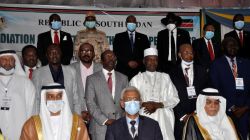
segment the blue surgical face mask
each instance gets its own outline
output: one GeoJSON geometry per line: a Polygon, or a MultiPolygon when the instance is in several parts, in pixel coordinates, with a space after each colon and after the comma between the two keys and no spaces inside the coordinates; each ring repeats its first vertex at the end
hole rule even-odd
{"type": "Polygon", "coordinates": [[[127,29],[131,32],[135,31],[136,28],[136,24],[134,23],[127,23],[127,29]]]}
{"type": "Polygon", "coordinates": [[[205,38],[209,40],[213,38],[214,36],[214,32],[212,31],[206,31],[205,36],[205,38]]]}
{"type": "Polygon", "coordinates": [[[140,108],[140,103],[141,102],[137,101],[131,100],[133,101],[129,101],[125,102],[125,110],[128,114],[133,115],[134,115],[139,112],[140,108]]]}
{"type": "Polygon", "coordinates": [[[235,23],[234,21],[235,28],[239,30],[241,30],[244,26],[244,21],[236,21],[235,23]]]}
{"type": "Polygon", "coordinates": [[[86,21],[85,24],[86,27],[90,29],[93,29],[96,25],[96,21],[86,21]]]}
{"type": "Polygon", "coordinates": [[[56,113],[62,110],[64,103],[62,100],[48,100],[47,103],[47,108],[50,112],[55,113],[56,113]]]}
{"type": "Polygon", "coordinates": [[[192,63],[193,65],[193,61],[187,62],[189,61],[182,60],[182,62],[180,62],[187,66],[191,65],[192,63]]]}
{"type": "Polygon", "coordinates": [[[53,30],[57,30],[61,29],[62,25],[61,21],[52,21],[51,23],[51,27],[53,30]]]}

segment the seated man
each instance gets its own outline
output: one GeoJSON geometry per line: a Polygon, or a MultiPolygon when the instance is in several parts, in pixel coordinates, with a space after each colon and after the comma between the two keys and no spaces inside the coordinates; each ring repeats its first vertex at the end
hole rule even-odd
{"type": "Polygon", "coordinates": [[[125,109],[125,113],[126,117],[123,117],[119,119],[110,125],[108,126],[105,140],[163,140],[163,138],[158,122],[154,120],[144,116],[140,116],[139,113],[140,108],[141,104],[141,100],[140,93],[138,89],[134,87],[127,87],[122,91],[121,95],[121,99],[120,103],[123,108],[125,109]]]}
{"type": "Polygon", "coordinates": [[[89,140],[87,129],[80,116],[73,114],[70,109],[64,86],[54,83],[47,86],[43,86],[41,90],[41,102],[40,111],[39,115],[32,116],[29,120],[27,120],[23,127],[21,135],[20,140],[42,140],[40,139],[49,140],[89,140]]]}
{"type": "Polygon", "coordinates": [[[202,91],[202,93],[198,96],[196,104],[196,109],[197,113],[190,117],[184,129],[183,134],[183,140],[203,140],[201,139],[208,140],[238,140],[239,138],[236,131],[235,132],[235,127],[232,121],[226,114],[226,99],[219,95],[219,94],[218,90],[211,88],[207,88],[202,91]]]}

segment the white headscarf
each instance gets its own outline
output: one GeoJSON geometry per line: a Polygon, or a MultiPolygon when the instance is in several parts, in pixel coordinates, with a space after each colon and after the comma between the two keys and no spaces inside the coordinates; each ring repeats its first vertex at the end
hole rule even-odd
{"type": "Polygon", "coordinates": [[[198,118],[201,125],[203,127],[207,130],[212,139],[213,140],[237,140],[237,134],[236,134],[234,129],[229,120],[226,114],[226,99],[221,96],[219,96],[219,94],[218,90],[210,88],[207,88],[203,90],[203,94],[200,94],[197,99],[196,108],[198,118]],[[220,102],[219,106],[219,110],[216,116],[208,116],[204,108],[206,103],[206,100],[207,98],[219,100],[220,102]]]}
{"type": "Polygon", "coordinates": [[[62,94],[62,99],[64,103],[63,107],[60,113],[60,120],[58,136],[57,140],[69,140],[71,136],[72,122],[72,113],[70,109],[67,97],[66,92],[63,86],[57,83],[52,83],[48,85],[42,87],[41,93],[41,97],[40,116],[42,124],[42,128],[43,136],[45,140],[55,140],[51,124],[52,124],[50,120],[51,116],[49,110],[47,109],[46,102],[46,93],[49,91],[61,92],[62,90],[63,96],[62,94]]]}
{"type": "Polygon", "coordinates": [[[19,59],[18,56],[17,56],[15,51],[13,50],[4,49],[0,51],[0,57],[3,56],[13,56],[15,59],[15,69],[14,74],[22,76],[26,76],[21,64],[19,59]]]}

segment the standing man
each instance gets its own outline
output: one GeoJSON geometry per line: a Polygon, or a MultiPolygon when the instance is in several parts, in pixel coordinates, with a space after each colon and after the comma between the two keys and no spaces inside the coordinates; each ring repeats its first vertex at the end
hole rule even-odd
{"type": "Polygon", "coordinates": [[[227,112],[234,122],[236,126],[244,140],[246,140],[249,132],[249,117],[250,97],[249,99],[250,93],[250,64],[249,60],[237,57],[237,53],[239,48],[237,41],[230,37],[226,37],[222,42],[222,46],[225,52],[224,56],[220,57],[219,59],[215,60],[213,64],[211,65],[210,74],[213,86],[218,89],[222,96],[227,99],[227,112]]]}
{"type": "Polygon", "coordinates": [[[133,77],[130,83],[131,86],[135,86],[140,91],[142,100],[142,107],[140,111],[140,114],[151,118],[155,120],[159,123],[163,137],[164,140],[174,140],[174,115],[173,108],[178,104],[179,100],[178,96],[177,91],[170,78],[168,74],[155,71],[158,65],[158,54],[157,49],[153,48],[149,48],[145,50],[144,51],[144,58],[143,62],[144,62],[146,68],[146,72],[140,73],[133,77]]]}
{"type": "Polygon", "coordinates": [[[91,75],[95,72],[102,70],[102,65],[99,63],[92,62],[95,56],[94,48],[91,44],[87,43],[84,43],[80,45],[81,46],[77,49],[78,55],[78,57],[80,60],[81,61],[71,64],[72,68],[74,68],[77,74],[81,74],[80,75],[76,77],[77,84],[80,92],[80,97],[82,105],[81,109],[83,118],[85,121],[89,121],[90,119],[89,113],[86,105],[85,94],[85,88],[87,76],[91,75]]]}
{"type": "Polygon", "coordinates": [[[49,21],[50,31],[45,32],[38,35],[37,50],[38,48],[38,56],[42,64],[42,66],[44,66],[48,64],[48,61],[46,55],[47,50],[48,46],[52,44],[56,44],[59,45],[62,52],[62,59],[61,61],[63,65],[67,65],[70,64],[70,61],[73,55],[73,43],[72,39],[71,34],[68,33],[61,30],[62,25],[60,16],[57,14],[52,14],[51,16],[50,14],[49,21]]]}
{"type": "Polygon", "coordinates": [[[30,79],[32,79],[33,71],[37,69],[38,67],[37,62],[38,64],[37,49],[35,46],[31,45],[26,45],[22,50],[23,67],[23,68],[26,74],[26,76],[30,79]]]}
{"type": "Polygon", "coordinates": [[[162,72],[164,72],[168,73],[172,68],[176,66],[177,62],[179,61],[177,55],[178,50],[179,52],[179,46],[182,44],[187,43],[191,44],[190,41],[190,37],[189,32],[186,31],[178,28],[181,25],[182,21],[181,17],[177,16],[173,13],[168,13],[165,18],[163,18],[160,22],[166,26],[166,29],[159,31],[157,37],[157,49],[159,52],[159,67],[162,72]]]}
{"type": "Polygon", "coordinates": [[[158,122],[154,120],[144,116],[139,116],[139,111],[141,106],[141,102],[140,93],[135,87],[127,87],[122,91],[121,95],[121,99],[120,103],[123,109],[124,107],[125,111],[125,117],[122,117],[112,124],[108,126],[105,140],[163,140],[162,134],[159,126],[158,122]]]}
{"type": "Polygon", "coordinates": [[[219,43],[218,44],[214,38],[215,27],[211,24],[205,24],[203,28],[203,37],[195,40],[193,40],[192,45],[194,49],[194,59],[195,63],[196,63],[203,66],[208,70],[209,70],[211,63],[217,58],[221,56],[221,49],[219,43]]]}
{"type": "Polygon", "coordinates": [[[121,97],[121,92],[128,84],[128,80],[126,76],[120,73],[115,71],[114,69],[116,62],[116,57],[111,50],[107,50],[102,53],[101,57],[103,68],[101,71],[97,72],[92,75],[87,77],[86,86],[86,91],[85,89],[86,95],[87,107],[90,113],[93,118],[90,122],[90,133],[92,137],[92,140],[104,140],[105,138],[106,130],[108,125],[112,124],[115,120],[120,118],[124,113],[120,105],[119,101],[121,97]]]}
{"type": "Polygon", "coordinates": [[[232,37],[233,38],[237,41],[239,46],[239,50],[237,55],[241,57],[248,58],[249,60],[250,56],[250,32],[248,31],[244,31],[244,27],[245,23],[244,20],[244,16],[241,14],[236,14],[233,19],[233,26],[234,30],[224,35],[224,38],[228,37],[232,37]]]}
{"type": "Polygon", "coordinates": [[[32,80],[36,88],[37,94],[36,101],[37,99],[36,109],[36,113],[39,113],[40,107],[40,100],[41,96],[39,94],[42,86],[47,84],[50,83],[55,83],[53,82],[59,83],[64,86],[68,97],[70,107],[73,113],[77,113],[80,114],[81,112],[81,106],[78,87],[76,81],[76,73],[74,69],[69,66],[65,66],[61,64],[61,60],[62,54],[61,50],[59,46],[55,44],[51,44],[53,45],[48,46],[46,55],[48,60],[49,64],[40,68],[35,71],[34,72],[32,80]]]}
{"type": "MultiPolygon", "coordinates": [[[[96,17],[94,12],[90,11],[91,12],[87,12],[86,15],[84,23],[84,25],[86,28],[86,29],[78,31],[76,35],[74,46],[76,48],[78,48],[81,44],[85,42],[89,42],[90,44],[94,46],[95,55],[94,60],[94,62],[101,62],[101,58],[100,57],[101,55],[104,51],[109,49],[109,45],[105,32],[101,31],[97,29],[96,28],[96,21],[97,23],[96,17]]],[[[77,52],[74,54],[78,54],[77,52]]]]}
{"type": "Polygon", "coordinates": [[[117,63],[116,70],[126,75],[127,75],[129,80],[139,72],[144,70],[145,69],[142,62],[143,58],[143,52],[145,49],[150,47],[149,41],[147,36],[143,34],[136,31],[137,21],[136,22],[136,17],[132,15],[131,15],[127,17],[126,21],[127,31],[120,33],[116,34],[114,40],[113,44],[113,48],[114,52],[117,57],[117,63]]]}
{"type": "Polygon", "coordinates": [[[204,88],[208,87],[208,81],[209,77],[207,76],[208,74],[205,68],[194,63],[193,64],[193,59],[194,55],[192,47],[190,44],[182,44],[179,49],[178,55],[181,59],[181,64],[180,64],[174,69],[170,72],[170,77],[178,92],[178,94],[180,101],[174,109],[175,117],[175,130],[174,128],[175,135],[175,139],[177,140],[181,140],[182,138],[182,134],[184,126],[187,120],[194,112],[196,108],[196,100],[198,95],[204,88]]]}
{"type": "Polygon", "coordinates": [[[9,140],[18,140],[20,136],[22,127],[25,122],[33,113],[33,108],[35,101],[35,88],[32,83],[25,75],[25,73],[22,68],[21,64],[15,51],[11,50],[7,50],[2,48],[0,48],[0,103],[0,128],[4,137],[9,140]]]}
{"type": "Polygon", "coordinates": [[[41,107],[39,115],[35,115],[28,119],[24,125],[22,131],[21,135],[20,140],[42,140],[43,137],[46,140],[89,140],[87,129],[80,116],[73,114],[70,108],[66,92],[64,86],[57,83],[51,83],[42,87],[41,94],[41,107]]]}

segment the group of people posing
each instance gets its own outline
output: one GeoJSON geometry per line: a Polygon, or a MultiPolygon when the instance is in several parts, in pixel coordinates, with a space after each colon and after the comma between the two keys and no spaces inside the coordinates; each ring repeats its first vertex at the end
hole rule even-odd
{"type": "Polygon", "coordinates": [[[14,140],[126,140],[243,140],[249,139],[250,75],[250,41],[250,33],[244,30],[244,15],[236,14],[233,19],[234,30],[226,34],[222,42],[216,42],[214,35],[215,29],[212,24],[206,24],[203,28],[204,36],[191,42],[189,32],[179,28],[182,22],[181,18],[173,13],[169,13],[161,21],[167,28],[158,32],[157,48],[150,48],[147,35],[140,33],[136,31],[136,17],[132,15],[128,16],[126,20],[127,31],[116,34],[113,43],[113,50],[110,50],[105,33],[95,28],[97,18],[93,12],[87,12],[84,23],[86,29],[78,31],[74,43],[69,33],[62,31],[61,26],[61,19],[59,15],[53,13],[49,18],[49,23],[51,30],[38,35],[37,47],[30,45],[25,46],[22,50],[21,63],[15,51],[0,45],[0,128],[3,139],[14,140]],[[72,55],[76,54],[77,62],[71,63],[72,55]]]}

